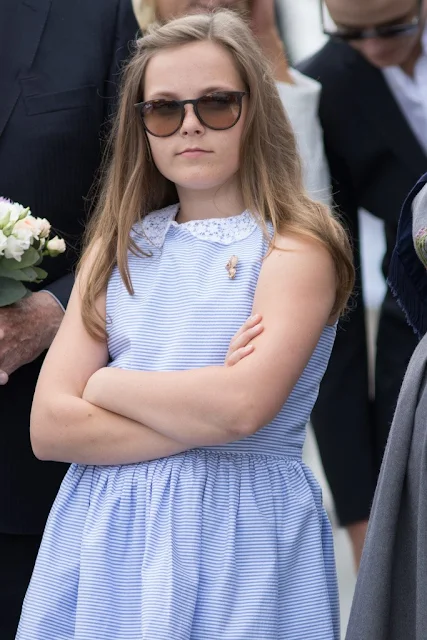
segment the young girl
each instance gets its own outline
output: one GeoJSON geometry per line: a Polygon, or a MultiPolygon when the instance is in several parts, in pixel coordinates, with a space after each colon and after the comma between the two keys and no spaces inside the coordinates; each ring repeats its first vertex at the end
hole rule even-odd
{"type": "Polygon", "coordinates": [[[306,426],[334,341],[336,320],[347,301],[353,282],[352,256],[344,233],[327,208],[310,200],[303,189],[295,142],[271,75],[247,26],[231,12],[186,17],[148,30],[127,70],[114,137],[114,150],[77,281],[64,321],[46,360],[35,395],[31,425],[32,445],[38,458],[73,462],[53,506],[25,603],[17,636],[18,640],[339,640],[338,602],[331,532],[315,479],[300,460],[306,426]],[[242,352],[252,330],[243,331],[231,347],[232,357],[224,367],[229,341],[250,314],[263,318],[255,340],[242,352]]]}

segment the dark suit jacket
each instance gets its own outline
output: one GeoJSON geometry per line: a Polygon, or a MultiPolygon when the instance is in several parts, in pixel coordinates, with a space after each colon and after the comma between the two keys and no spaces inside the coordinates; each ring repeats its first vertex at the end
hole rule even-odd
{"type": "MultiPolygon", "coordinates": [[[[138,28],[132,11],[131,0],[0,0],[0,194],[30,207],[34,215],[46,217],[68,244],[68,254],[43,263],[50,276],[39,288],[48,289],[66,306],[73,282],[72,270],[88,209],[85,199],[100,164],[101,152],[100,133],[104,122],[114,107],[121,62],[129,55],[129,42],[136,36],[138,28]]],[[[8,384],[0,389],[0,532],[37,533],[42,532],[48,511],[67,466],[37,461],[31,451],[29,439],[29,417],[32,398],[42,358],[13,373],[8,384]]]]}
{"type": "Polygon", "coordinates": [[[321,386],[319,398],[313,414],[313,422],[327,472],[343,523],[367,517],[381,457],[403,376],[416,342],[400,311],[389,292],[382,306],[377,351],[376,399],[373,407],[369,400],[367,354],[363,295],[360,274],[358,208],[363,207],[385,222],[387,250],[383,265],[385,275],[396,238],[397,224],[402,203],[414,184],[427,169],[427,157],[400,110],[382,74],[347,44],[330,41],[313,57],[301,65],[301,70],[321,82],[323,88],[320,103],[320,118],[324,130],[326,151],[330,167],[336,204],[344,214],[354,240],[357,270],[357,306],[341,325],[327,373],[321,386]],[[342,481],[347,477],[357,486],[359,478],[365,484],[352,494],[347,483],[342,481]],[[372,450],[372,437],[377,440],[372,450]]]}

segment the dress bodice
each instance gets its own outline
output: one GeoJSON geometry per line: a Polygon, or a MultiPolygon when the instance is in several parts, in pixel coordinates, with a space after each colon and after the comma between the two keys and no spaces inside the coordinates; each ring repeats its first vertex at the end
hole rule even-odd
{"type": "MultiPolygon", "coordinates": [[[[109,337],[110,366],[151,371],[160,370],[183,370],[201,367],[223,365],[231,338],[250,315],[261,265],[268,248],[268,238],[254,216],[247,211],[237,216],[194,221],[179,224],[175,221],[177,205],[150,214],[134,227],[133,237],[138,246],[147,256],[129,254],[129,270],[135,295],[129,295],[116,268],[110,279],[107,295],[107,329],[109,337]],[[235,277],[230,279],[227,264],[234,255],[238,258],[235,277]]],[[[335,336],[335,327],[326,326],[306,368],[284,406],[272,423],[254,435],[239,442],[212,448],[294,456],[300,456],[305,434],[305,427],[318,393],[319,384],[327,365],[335,336]]]]}

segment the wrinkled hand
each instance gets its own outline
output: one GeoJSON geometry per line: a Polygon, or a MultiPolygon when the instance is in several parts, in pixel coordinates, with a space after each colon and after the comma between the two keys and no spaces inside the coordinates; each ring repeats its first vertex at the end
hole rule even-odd
{"type": "Polygon", "coordinates": [[[0,308],[0,385],[6,384],[11,374],[22,366],[31,362],[41,354],[44,350],[48,349],[60,325],[63,315],[62,309],[52,296],[45,292],[38,292],[10,306],[0,308]]]}
{"type": "Polygon", "coordinates": [[[263,331],[262,318],[258,313],[257,315],[251,316],[242,326],[232,339],[230,345],[225,361],[225,366],[230,367],[234,365],[249,354],[253,352],[254,346],[250,341],[263,331]]]}

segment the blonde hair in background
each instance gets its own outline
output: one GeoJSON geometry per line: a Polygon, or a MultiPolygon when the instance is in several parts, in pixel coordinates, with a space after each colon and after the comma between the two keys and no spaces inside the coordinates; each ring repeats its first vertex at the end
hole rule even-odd
{"type": "Polygon", "coordinates": [[[301,165],[292,128],[284,112],[272,74],[248,26],[232,12],[221,10],[213,13],[187,16],[162,25],[152,24],[136,45],[136,50],[125,70],[119,110],[111,134],[109,160],[106,160],[96,209],[87,227],[82,265],[93,255],[82,295],[82,317],[88,332],[98,339],[105,339],[106,330],[94,304],[106,288],[111,273],[116,264],[129,293],[133,294],[128,265],[128,252],[142,255],[131,235],[132,227],[150,212],[178,202],[176,187],[161,174],[152,161],[147,137],[134,105],[143,100],[144,74],[149,61],[158,51],[194,42],[210,41],[224,47],[232,56],[239,72],[250,93],[240,152],[240,178],[245,207],[256,214],[262,227],[270,220],[276,233],[290,231],[316,239],[328,249],[335,263],[337,287],[333,313],[343,312],[354,284],[354,272],[351,248],[345,231],[326,206],[309,198],[303,186],[301,165]]]}
{"type": "Polygon", "coordinates": [[[143,32],[148,28],[148,26],[154,22],[156,18],[155,11],[155,0],[132,0],[133,7],[135,15],[139,25],[143,32]]]}

